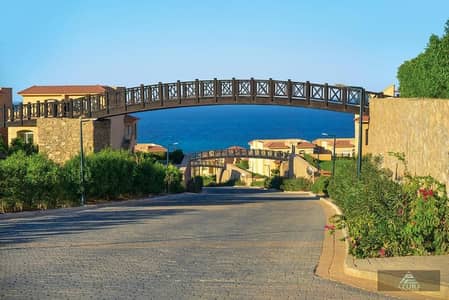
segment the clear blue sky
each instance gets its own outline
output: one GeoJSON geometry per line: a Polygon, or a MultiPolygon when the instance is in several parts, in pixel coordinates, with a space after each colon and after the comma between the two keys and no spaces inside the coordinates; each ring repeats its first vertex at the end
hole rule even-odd
{"type": "Polygon", "coordinates": [[[449,1],[387,1],[383,0],[369,1],[243,1],[112,1],[25,1],[16,0],[2,2],[0,22],[0,86],[13,87],[15,92],[32,85],[73,84],[100,84],[134,86],[141,83],[212,78],[248,77],[281,79],[361,85],[371,90],[379,90],[396,81],[397,67],[405,60],[415,56],[424,48],[431,33],[442,34],[445,21],[449,16],[449,1]]]}

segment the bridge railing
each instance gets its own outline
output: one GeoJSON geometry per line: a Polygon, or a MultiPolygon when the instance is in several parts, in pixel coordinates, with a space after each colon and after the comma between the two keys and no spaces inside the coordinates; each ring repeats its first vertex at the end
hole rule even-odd
{"type": "Polygon", "coordinates": [[[222,158],[236,158],[240,157],[251,158],[261,158],[279,160],[288,160],[290,154],[286,152],[269,150],[257,149],[228,149],[224,150],[213,150],[201,152],[196,153],[192,154],[190,159],[191,161],[198,160],[204,160],[222,158]]]}
{"type": "Polygon", "coordinates": [[[211,80],[178,81],[169,83],[161,83],[128,88],[122,88],[99,95],[92,95],[71,99],[50,99],[40,102],[29,104],[18,104],[11,107],[4,106],[0,108],[0,126],[6,126],[7,122],[17,121],[21,122],[42,117],[46,118],[55,117],[68,117],[73,118],[82,116],[89,117],[106,117],[113,114],[126,113],[131,106],[133,111],[144,110],[146,106],[173,106],[180,105],[185,101],[200,103],[200,99],[213,99],[217,102],[228,100],[233,101],[244,98],[249,100],[264,99],[268,101],[276,101],[288,104],[300,104],[308,107],[315,103],[325,107],[329,104],[340,107],[344,110],[349,106],[359,107],[363,98],[364,109],[368,108],[370,97],[382,97],[381,93],[366,92],[362,87],[321,84],[307,82],[300,82],[288,80],[284,81],[269,79],[238,79],[234,78],[221,80],[215,78],[211,80]]]}

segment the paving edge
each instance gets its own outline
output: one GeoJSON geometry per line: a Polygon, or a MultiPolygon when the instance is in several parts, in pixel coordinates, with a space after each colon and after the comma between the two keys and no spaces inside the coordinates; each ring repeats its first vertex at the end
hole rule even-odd
{"type": "MultiPolygon", "coordinates": [[[[344,246],[344,258],[343,262],[338,262],[334,261],[335,253],[332,254],[332,259],[329,264],[328,269],[330,273],[332,265],[340,263],[342,264],[343,272],[347,276],[364,280],[370,282],[370,284],[377,283],[377,272],[362,270],[356,268],[351,261],[353,258],[349,254],[349,243],[347,239],[345,239],[344,246]]],[[[412,297],[418,299],[449,299],[449,284],[444,282],[440,282],[440,293],[432,292],[414,292],[413,294],[419,297],[412,297]]],[[[320,202],[329,207],[333,210],[335,214],[339,215],[343,214],[340,208],[331,201],[327,199],[320,197],[320,202]]],[[[316,272],[317,275],[332,280],[342,282],[347,284],[352,280],[348,280],[342,281],[329,274],[329,276],[323,276],[323,273],[319,274],[316,272]]],[[[410,293],[406,294],[399,292],[392,292],[390,293],[384,293],[390,296],[409,297],[410,293]]],[[[367,290],[378,292],[376,289],[368,288],[366,286],[359,286],[356,284],[349,283],[351,285],[367,290]]],[[[346,228],[340,229],[342,237],[347,237],[348,235],[346,228]]],[[[321,264],[322,257],[327,255],[322,253],[319,264],[321,264]]],[[[325,213],[327,221],[330,216],[325,213]]],[[[333,251],[336,251],[334,244],[333,251]]],[[[321,267],[318,265],[317,269],[321,267]]]]}

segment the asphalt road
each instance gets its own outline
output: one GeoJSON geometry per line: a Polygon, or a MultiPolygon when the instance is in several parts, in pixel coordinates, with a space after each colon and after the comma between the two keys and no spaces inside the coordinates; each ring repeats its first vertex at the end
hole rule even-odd
{"type": "Polygon", "coordinates": [[[198,195],[176,195],[162,198],[118,203],[109,206],[46,212],[37,216],[0,220],[0,299],[199,299],[385,299],[385,297],[316,277],[314,271],[320,255],[325,219],[321,208],[316,199],[305,196],[250,189],[215,188],[198,195]]]}

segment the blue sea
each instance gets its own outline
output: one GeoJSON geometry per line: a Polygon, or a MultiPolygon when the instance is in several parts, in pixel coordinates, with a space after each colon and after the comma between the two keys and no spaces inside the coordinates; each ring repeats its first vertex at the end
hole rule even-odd
{"type": "Polygon", "coordinates": [[[321,137],[321,133],[335,134],[339,137],[354,137],[354,115],[352,114],[305,108],[265,105],[218,105],[213,106],[189,107],[151,111],[133,114],[139,118],[137,139],[139,143],[155,143],[165,146],[170,145],[170,149],[181,148],[186,153],[214,149],[222,149],[235,145],[248,148],[248,141],[255,139],[286,138],[300,138],[311,140],[321,137]],[[178,143],[175,147],[172,143],[178,143]]]}

